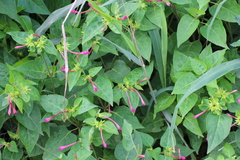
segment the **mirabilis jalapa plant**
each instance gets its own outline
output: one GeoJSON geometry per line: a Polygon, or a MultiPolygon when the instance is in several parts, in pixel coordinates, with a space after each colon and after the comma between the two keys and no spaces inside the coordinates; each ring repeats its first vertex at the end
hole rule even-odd
{"type": "Polygon", "coordinates": [[[1,98],[0,113],[0,159],[37,159],[51,160],[60,159],[64,160],[75,159],[87,160],[102,159],[110,160],[165,159],[204,159],[208,160],[217,159],[240,159],[239,123],[240,100],[239,74],[240,62],[238,58],[239,36],[238,30],[240,10],[239,2],[235,0],[146,0],[126,1],[100,0],[96,1],[90,0],[63,0],[47,1],[37,0],[33,3],[11,1],[4,2],[0,7],[0,41],[2,54],[0,56],[1,77],[0,84],[1,98]]]}

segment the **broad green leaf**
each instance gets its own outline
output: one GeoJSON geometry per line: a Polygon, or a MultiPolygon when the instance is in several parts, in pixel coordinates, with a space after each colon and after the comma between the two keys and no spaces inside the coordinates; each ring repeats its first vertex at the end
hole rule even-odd
{"type": "MultiPolygon", "coordinates": [[[[183,118],[192,108],[193,108],[196,103],[198,99],[198,95],[194,93],[193,93],[187,97],[184,101],[179,108],[180,112],[181,112],[183,118]]],[[[181,99],[182,95],[178,95],[177,99],[178,98],[179,101],[181,99]]]]}
{"type": "Polygon", "coordinates": [[[240,133],[240,129],[237,129],[236,133],[235,134],[236,143],[238,147],[239,149],[240,147],[240,135],[239,137],[240,133]]]}
{"type": "Polygon", "coordinates": [[[69,91],[71,91],[78,81],[80,77],[81,73],[81,71],[79,70],[77,71],[68,73],[68,77],[69,75],[68,79],[69,91]]]}
{"type": "Polygon", "coordinates": [[[185,93],[191,86],[197,78],[196,77],[192,72],[189,72],[185,74],[180,77],[175,84],[172,94],[185,94],[185,93]]]}
{"type": "Polygon", "coordinates": [[[122,141],[123,146],[125,150],[129,151],[133,149],[134,147],[133,139],[132,134],[133,128],[132,130],[132,125],[128,123],[128,122],[124,120],[123,122],[122,133],[123,138],[122,141]]]}
{"type": "Polygon", "coordinates": [[[24,12],[25,11],[29,13],[35,13],[39,14],[48,15],[50,13],[43,1],[44,0],[18,0],[18,6],[24,8],[24,12]]]}
{"type": "Polygon", "coordinates": [[[1,80],[0,86],[4,87],[8,84],[6,83],[10,83],[8,81],[9,73],[8,66],[7,68],[6,64],[0,63],[0,82],[1,80]]]}
{"type": "Polygon", "coordinates": [[[202,42],[201,44],[200,40],[195,40],[197,41],[189,42],[191,41],[186,41],[177,49],[178,51],[183,53],[191,57],[196,57],[200,54],[198,53],[201,52],[202,48],[202,42]]]}
{"type": "Polygon", "coordinates": [[[225,144],[222,150],[222,153],[226,156],[230,158],[231,157],[235,154],[234,148],[228,143],[225,143],[225,144]]]}
{"type": "Polygon", "coordinates": [[[130,69],[126,64],[124,61],[120,60],[116,60],[114,63],[114,65],[112,69],[108,71],[107,71],[105,75],[112,81],[116,83],[123,83],[123,81],[124,77],[128,75],[129,74],[131,70],[130,69]]]}
{"type": "Polygon", "coordinates": [[[177,4],[181,4],[182,5],[183,4],[187,4],[192,3],[192,0],[172,0],[170,1],[177,4]]]}
{"type": "MultiPolygon", "coordinates": [[[[65,126],[59,125],[57,127],[53,128],[55,130],[54,135],[53,135],[48,139],[44,148],[48,151],[46,152],[44,152],[42,158],[47,160],[48,159],[54,159],[58,157],[62,154],[63,151],[60,151],[58,150],[60,146],[70,145],[68,144],[75,142],[76,142],[77,138],[75,137],[77,136],[70,132],[69,131],[65,126]]],[[[67,150],[66,148],[64,151],[67,150]]]]}
{"type": "Polygon", "coordinates": [[[34,108],[30,114],[29,116],[25,111],[23,114],[18,113],[17,115],[16,113],[16,118],[18,121],[20,123],[25,127],[30,130],[34,132],[36,132],[40,134],[44,134],[42,132],[42,126],[40,122],[41,120],[41,114],[39,108],[35,107],[37,108],[34,108]]]}
{"type": "Polygon", "coordinates": [[[22,15],[24,16],[19,16],[19,20],[21,25],[26,32],[30,30],[32,30],[32,25],[31,18],[28,16],[22,15]]]}
{"type": "Polygon", "coordinates": [[[178,47],[192,35],[197,28],[199,24],[200,21],[199,20],[192,17],[186,14],[186,15],[183,16],[180,21],[178,25],[177,32],[177,39],[178,47]]]}
{"type": "Polygon", "coordinates": [[[83,35],[83,42],[81,43],[85,43],[91,39],[95,36],[104,32],[100,30],[106,25],[102,22],[102,18],[98,16],[97,16],[90,22],[89,23],[89,24],[85,26],[83,32],[84,32],[83,35]]]}
{"type": "Polygon", "coordinates": [[[137,129],[144,128],[139,122],[136,116],[133,115],[131,111],[127,107],[123,106],[118,106],[120,107],[116,107],[115,111],[114,109],[114,114],[110,117],[114,120],[121,126],[123,126],[123,121],[125,120],[130,124],[132,125],[133,129],[137,129]]]}
{"type": "Polygon", "coordinates": [[[39,133],[36,132],[28,129],[21,125],[19,125],[18,130],[18,134],[21,141],[26,149],[28,154],[30,154],[32,151],[37,142],[39,137],[39,133]]]}
{"type": "Polygon", "coordinates": [[[232,47],[239,47],[240,45],[240,40],[237,41],[230,44],[232,47]]]}
{"type": "Polygon", "coordinates": [[[18,152],[18,148],[15,141],[11,141],[9,145],[11,147],[7,147],[8,150],[12,152],[18,152]]]}
{"type": "MultiPolygon", "coordinates": [[[[236,22],[236,17],[234,17],[240,15],[240,6],[238,2],[234,0],[227,0],[221,7],[218,13],[217,14],[216,18],[229,22],[236,22]]],[[[216,3],[216,4],[209,8],[209,10],[212,16],[214,15],[216,11],[219,4],[220,3],[216,3]]]]}
{"type": "Polygon", "coordinates": [[[93,77],[96,75],[97,75],[98,71],[99,73],[102,68],[102,66],[100,67],[96,67],[89,69],[89,74],[92,78],[93,77]]]}
{"type": "Polygon", "coordinates": [[[181,71],[190,71],[192,70],[190,61],[191,60],[190,57],[189,57],[182,53],[176,50],[174,51],[173,62],[173,73],[181,71]]]}
{"type": "Polygon", "coordinates": [[[197,75],[201,75],[205,72],[206,72],[208,68],[206,64],[202,61],[196,58],[192,58],[191,61],[191,65],[192,69],[197,75]]]}
{"type": "Polygon", "coordinates": [[[226,49],[222,49],[224,50],[219,50],[213,53],[206,57],[205,57],[204,61],[206,65],[207,64],[208,69],[209,69],[218,65],[221,64],[224,59],[224,54],[225,56],[226,49]]]}
{"type": "Polygon", "coordinates": [[[21,72],[27,76],[28,76],[35,79],[43,79],[47,77],[46,73],[45,75],[46,68],[45,64],[40,60],[31,60],[23,64],[18,66],[19,67],[14,68],[14,70],[16,70],[20,72],[21,72]]]}
{"type": "Polygon", "coordinates": [[[144,17],[140,23],[140,25],[139,30],[144,31],[148,31],[154,29],[158,29],[158,27],[152,23],[146,18],[144,17]]]}
{"type": "Polygon", "coordinates": [[[11,35],[11,36],[14,40],[15,41],[20,44],[24,44],[27,42],[25,41],[26,39],[29,35],[27,32],[15,31],[13,32],[8,32],[7,34],[11,35]]]}
{"type": "Polygon", "coordinates": [[[125,150],[123,146],[122,141],[119,143],[118,144],[115,149],[114,153],[115,157],[119,160],[131,160],[140,159],[138,158],[140,153],[142,153],[142,142],[141,138],[139,134],[139,132],[135,131],[133,135],[133,139],[132,143],[134,144],[134,148],[133,149],[129,151],[125,150]]]}
{"type": "Polygon", "coordinates": [[[113,105],[113,93],[112,84],[110,80],[106,77],[102,75],[99,75],[95,81],[94,82],[94,83],[98,89],[98,91],[94,91],[91,84],[89,84],[89,87],[88,87],[91,92],[101,98],[106,101],[110,104],[113,105]]]}
{"type": "Polygon", "coordinates": [[[208,146],[207,153],[209,153],[218,145],[227,137],[230,131],[231,126],[232,122],[232,118],[224,114],[220,115],[220,116],[212,114],[213,113],[208,113],[206,121],[206,125],[208,134],[207,133],[208,142],[208,146]]]}
{"type": "Polygon", "coordinates": [[[200,10],[211,1],[209,0],[197,0],[197,1],[199,5],[199,10],[200,10]]]}
{"type": "Polygon", "coordinates": [[[135,34],[136,44],[139,50],[140,54],[144,58],[149,62],[150,62],[150,58],[152,50],[151,44],[151,40],[149,36],[148,37],[147,33],[139,31],[140,32],[136,32],[135,34]]]}
{"type": "Polygon", "coordinates": [[[14,0],[10,0],[4,1],[6,0],[0,0],[0,13],[7,15],[13,19],[17,21],[18,21],[17,8],[16,1],[14,0]]]}
{"type": "Polygon", "coordinates": [[[207,39],[207,34],[208,26],[212,19],[211,18],[208,22],[208,24],[200,28],[200,32],[204,38],[206,38],[207,40],[215,44],[224,48],[228,48],[228,47],[226,43],[226,32],[221,20],[217,19],[215,19],[212,26],[211,26],[209,34],[208,39],[207,39]],[[222,34],[219,34],[220,33],[222,34]]]}
{"type": "Polygon", "coordinates": [[[3,149],[2,156],[3,157],[7,157],[8,159],[17,160],[21,160],[23,156],[23,150],[21,149],[17,151],[19,152],[12,152],[8,150],[8,147],[6,147],[3,149]]]}
{"type": "Polygon", "coordinates": [[[162,23],[160,18],[158,18],[162,16],[161,13],[162,9],[163,11],[163,7],[148,7],[147,9],[146,16],[151,22],[160,28],[162,28],[162,23]]]}
{"type": "Polygon", "coordinates": [[[92,150],[88,150],[83,147],[81,143],[77,143],[71,147],[71,149],[68,153],[68,157],[65,159],[62,160],[68,160],[72,159],[71,160],[75,159],[75,156],[74,155],[76,154],[78,158],[78,160],[88,160],[88,157],[90,157],[93,151],[92,150]]]}
{"type": "Polygon", "coordinates": [[[118,14],[123,15],[129,16],[143,4],[139,3],[132,3],[128,2],[123,4],[122,2],[119,3],[123,5],[120,5],[118,9],[119,9],[118,14]]]}
{"type": "Polygon", "coordinates": [[[111,122],[110,121],[106,121],[105,123],[104,121],[103,128],[106,132],[118,135],[119,134],[117,129],[115,125],[111,122]]]}
{"type": "Polygon", "coordinates": [[[197,153],[197,155],[202,144],[203,138],[197,135],[192,133],[193,132],[187,132],[188,137],[190,141],[190,143],[192,147],[195,151],[197,153]]]}
{"type": "Polygon", "coordinates": [[[76,107],[75,112],[73,114],[74,117],[81,114],[86,112],[94,108],[98,107],[99,106],[95,105],[91,102],[90,102],[88,98],[84,97],[79,97],[81,98],[77,98],[74,102],[74,107],[76,107]]]}
{"type": "Polygon", "coordinates": [[[160,145],[163,147],[175,146],[176,142],[175,136],[173,135],[171,135],[170,129],[169,126],[162,136],[160,140],[160,145]]]}
{"type": "Polygon", "coordinates": [[[161,111],[169,107],[174,101],[176,97],[176,95],[171,95],[166,92],[164,92],[159,95],[158,96],[156,99],[157,103],[154,106],[154,119],[156,118],[156,114],[161,111]]]}
{"type": "Polygon", "coordinates": [[[57,50],[53,43],[48,39],[47,38],[44,46],[45,47],[44,50],[49,54],[55,55],[56,57],[60,58],[60,54],[57,50]]]}
{"type": "Polygon", "coordinates": [[[83,126],[81,129],[80,135],[82,140],[83,147],[89,151],[90,150],[90,146],[92,141],[92,137],[94,130],[94,128],[90,126],[83,126]]]}
{"type": "Polygon", "coordinates": [[[151,147],[153,145],[154,141],[153,137],[148,134],[140,132],[138,133],[140,134],[142,141],[143,145],[145,145],[147,147],[151,147]]]}
{"type": "Polygon", "coordinates": [[[212,49],[211,44],[207,46],[201,51],[201,52],[199,56],[200,59],[202,60],[206,59],[204,58],[212,54],[212,49]]]}
{"type": "Polygon", "coordinates": [[[48,112],[53,112],[51,113],[56,114],[64,110],[68,103],[68,100],[62,96],[60,95],[42,95],[40,101],[40,103],[44,109],[48,112]]]}
{"type": "Polygon", "coordinates": [[[188,130],[197,135],[203,137],[202,131],[201,130],[198,124],[198,123],[197,119],[193,118],[194,117],[193,113],[189,113],[184,119],[183,124],[188,130]]]}

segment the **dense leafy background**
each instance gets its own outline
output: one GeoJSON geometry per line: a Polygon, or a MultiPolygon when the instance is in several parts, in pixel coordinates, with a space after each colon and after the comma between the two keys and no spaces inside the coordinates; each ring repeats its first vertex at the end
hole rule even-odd
{"type": "Polygon", "coordinates": [[[77,0],[73,1],[69,0],[0,0],[0,94],[0,159],[66,160],[92,160],[96,159],[117,160],[153,159],[157,160],[188,159],[203,159],[207,160],[240,159],[240,131],[238,127],[240,123],[240,99],[239,72],[240,64],[238,48],[240,44],[239,36],[240,10],[239,0],[130,0],[103,0],[93,1],[77,0]]]}

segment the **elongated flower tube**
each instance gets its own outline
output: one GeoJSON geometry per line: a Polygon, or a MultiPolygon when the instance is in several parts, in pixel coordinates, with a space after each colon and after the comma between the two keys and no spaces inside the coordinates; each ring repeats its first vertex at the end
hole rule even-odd
{"type": "Polygon", "coordinates": [[[86,13],[94,10],[91,9],[89,10],[88,10],[81,12],[75,11],[77,10],[72,10],[71,13],[86,13]]]}
{"type": "Polygon", "coordinates": [[[78,52],[75,52],[68,50],[70,53],[77,54],[77,55],[79,54],[86,55],[91,53],[87,51],[78,52]]]}
{"type": "Polygon", "coordinates": [[[123,20],[127,19],[127,16],[126,15],[121,18],[118,17],[119,20],[123,20]]]}
{"type": "Polygon", "coordinates": [[[138,95],[140,99],[143,106],[147,105],[146,104],[143,99],[141,95],[138,91],[139,90],[133,89],[138,95]]]}
{"type": "Polygon", "coordinates": [[[28,45],[23,45],[21,46],[16,46],[14,47],[15,49],[22,48],[28,45]]]}
{"type": "Polygon", "coordinates": [[[101,116],[106,118],[113,122],[117,128],[119,132],[120,131],[121,133],[122,130],[120,126],[119,126],[117,122],[112,119],[111,118],[104,115],[101,115],[101,116]]]}
{"type": "Polygon", "coordinates": [[[45,120],[43,121],[47,123],[51,121],[51,119],[60,114],[63,113],[70,112],[68,111],[62,111],[50,117],[45,119],[45,120]]]}
{"type": "MultiPolygon", "coordinates": [[[[64,72],[66,72],[66,70],[64,66],[63,65],[61,71],[64,72]]],[[[68,72],[74,72],[74,70],[68,70],[68,72]]]]}
{"type": "Polygon", "coordinates": [[[18,112],[12,102],[11,98],[9,97],[11,96],[9,93],[8,98],[9,107],[8,110],[8,115],[11,115],[13,112],[13,114],[17,114],[18,112]]]}
{"type": "Polygon", "coordinates": [[[129,95],[127,91],[125,91],[128,101],[130,109],[131,112],[135,113],[136,111],[137,110],[133,108],[132,105],[129,95]]]}
{"type": "Polygon", "coordinates": [[[183,160],[187,158],[183,156],[181,156],[180,149],[181,148],[175,147],[173,148],[178,149],[178,153],[179,157],[172,155],[171,156],[178,159],[183,159],[183,160]]]}
{"type": "Polygon", "coordinates": [[[74,145],[78,142],[80,142],[81,141],[77,141],[77,142],[75,142],[65,146],[60,146],[58,150],[60,150],[60,151],[64,149],[74,145]]]}
{"type": "Polygon", "coordinates": [[[103,136],[102,129],[99,129],[100,133],[100,135],[103,145],[104,148],[107,148],[107,145],[105,141],[103,136]]]}
{"type": "Polygon", "coordinates": [[[98,89],[95,85],[91,78],[89,78],[89,80],[92,86],[94,91],[98,91],[98,89]]]}
{"type": "Polygon", "coordinates": [[[237,124],[238,124],[239,120],[240,120],[240,118],[236,117],[237,116],[232,116],[232,115],[228,113],[225,115],[229,115],[228,116],[233,118],[236,119],[236,122],[231,125],[231,127],[237,124]]]}
{"type": "Polygon", "coordinates": [[[240,103],[240,99],[238,99],[238,103],[240,103]]]}
{"type": "Polygon", "coordinates": [[[203,114],[207,111],[208,111],[208,109],[194,116],[194,118],[197,118],[203,114]]]}

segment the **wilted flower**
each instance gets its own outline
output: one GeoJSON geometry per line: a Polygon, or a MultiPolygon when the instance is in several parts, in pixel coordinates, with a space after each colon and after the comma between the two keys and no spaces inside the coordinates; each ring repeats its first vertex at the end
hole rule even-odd
{"type": "Polygon", "coordinates": [[[13,111],[13,114],[17,114],[18,112],[13,104],[13,103],[10,97],[10,93],[8,96],[9,109],[8,107],[8,115],[11,115],[13,111]]]}

